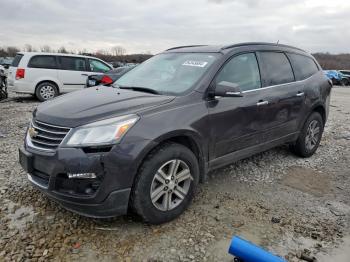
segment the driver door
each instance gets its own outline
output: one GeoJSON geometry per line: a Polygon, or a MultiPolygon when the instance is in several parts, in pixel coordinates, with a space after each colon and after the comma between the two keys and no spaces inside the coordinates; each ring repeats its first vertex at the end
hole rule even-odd
{"type": "Polygon", "coordinates": [[[208,102],[210,127],[212,140],[210,144],[215,146],[211,150],[211,159],[216,159],[228,156],[233,153],[259,144],[262,140],[262,129],[261,124],[263,120],[263,115],[260,108],[265,105],[260,91],[261,85],[261,81],[258,63],[255,53],[245,53],[233,57],[225,64],[214,80],[215,85],[223,81],[229,82],[239,86],[243,95],[242,97],[218,97],[208,102]]]}

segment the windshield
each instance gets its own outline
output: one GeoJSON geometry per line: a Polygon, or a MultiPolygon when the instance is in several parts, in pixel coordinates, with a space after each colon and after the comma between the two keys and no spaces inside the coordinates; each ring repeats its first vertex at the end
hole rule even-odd
{"type": "Polygon", "coordinates": [[[191,88],[202,77],[218,56],[218,54],[206,53],[168,53],[157,55],[147,60],[117,80],[113,85],[120,88],[141,88],[157,91],[154,93],[165,94],[178,95],[182,94],[191,88]]]}

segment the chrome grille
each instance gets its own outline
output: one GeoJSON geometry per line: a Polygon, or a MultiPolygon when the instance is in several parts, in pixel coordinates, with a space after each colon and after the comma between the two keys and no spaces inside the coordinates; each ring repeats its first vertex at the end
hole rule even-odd
{"type": "Polygon", "coordinates": [[[50,151],[54,150],[58,147],[65,137],[70,130],[70,128],[58,126],[56,126],[48,124],[35,120],[31,121],[30,129],[31,127],[33,132],[34,130],[35,135],[30,136],[30,132],[28,132],[28,136],[27,136],[29,141],[28,145],[33,147],[36,148],[44,150],[50,150],[50,151]]]}

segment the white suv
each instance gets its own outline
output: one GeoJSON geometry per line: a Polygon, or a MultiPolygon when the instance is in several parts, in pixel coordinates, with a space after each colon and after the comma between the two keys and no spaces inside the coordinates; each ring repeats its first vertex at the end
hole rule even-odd
{"type": "Polygon", "coordinates": [[[101,60],[93,57],[68,54],[47,53],[25,52],[21,52],[16,55],[9,70],[8,81],[9,89],[19,93],[26,93],[35,95],[40,101],[45,101],[54,97],[61,93],[66,93],[84,88],[86,81],[88,75],[95,74],[102,74],[112,69],[112,66],[101,60]]]}

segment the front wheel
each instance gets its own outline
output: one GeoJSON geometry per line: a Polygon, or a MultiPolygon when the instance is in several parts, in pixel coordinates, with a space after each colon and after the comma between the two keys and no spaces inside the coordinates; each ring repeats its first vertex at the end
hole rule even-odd
{"type": "Polygon", "coordinates": [[[302,129],[297,141],[291,146],[291,150],[296,154],[302,157],[309,157],[313,155],[317,149],[320,143],[322,137],[324,126],[323,120],[321,116],[318,112],[313,112],[306,121],[302,129]]]}
{"type": "Polygon", "coordinates": [[[199,171],[198,160],[190,149],[182,145],[174,143],[168,143],[163,145],[149,155],[142,165],[136,178],[131,197],[131,205],[138,215],[142,217],[144,221],[153,224],[158,224],[167,222],[179,216],[187,207],[190,203],[194,195],[199,179],[199,171]]]}

